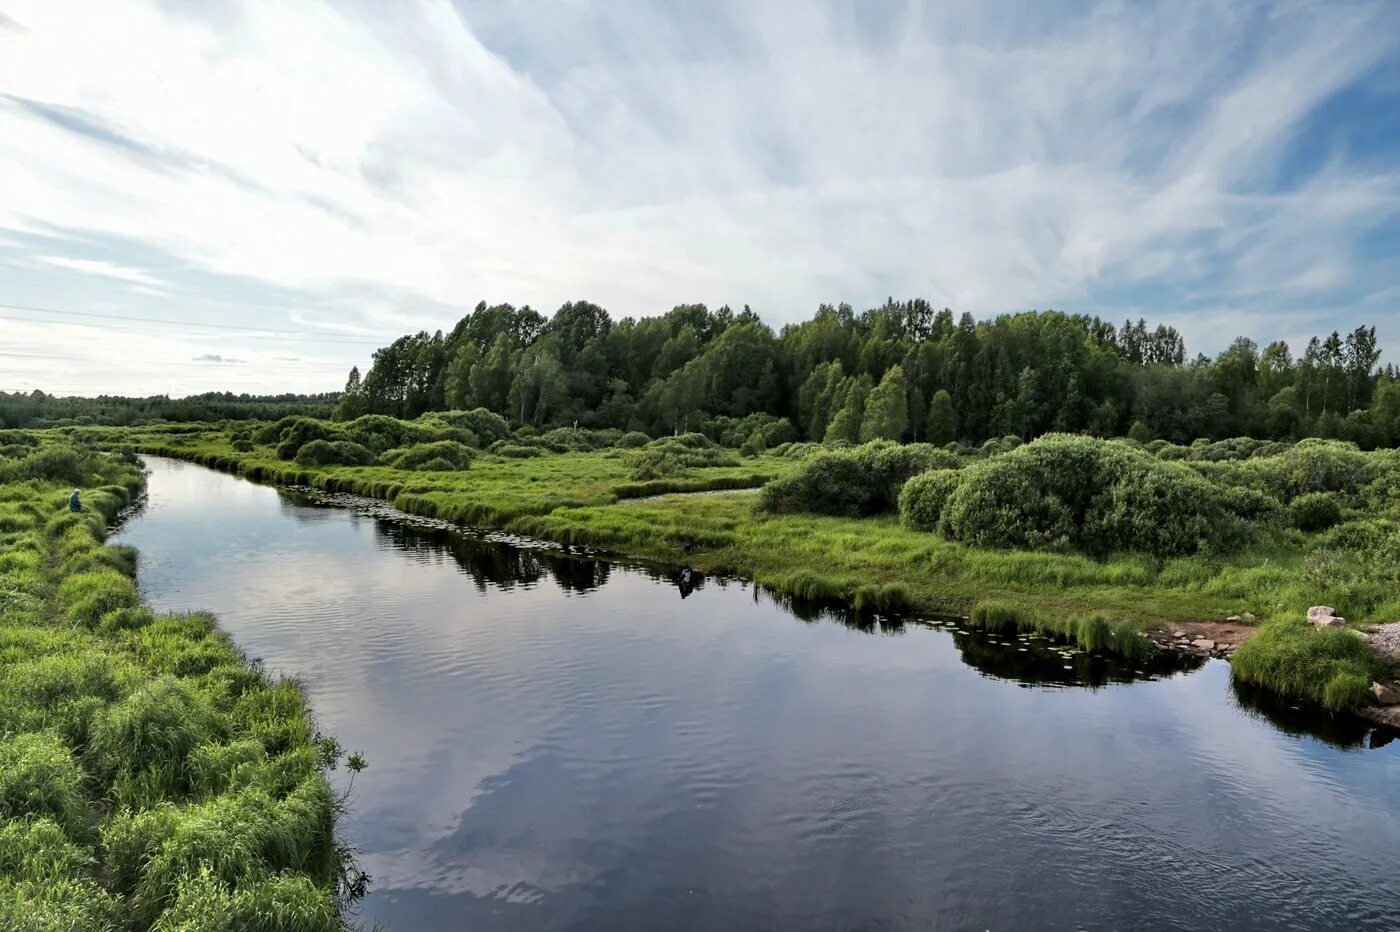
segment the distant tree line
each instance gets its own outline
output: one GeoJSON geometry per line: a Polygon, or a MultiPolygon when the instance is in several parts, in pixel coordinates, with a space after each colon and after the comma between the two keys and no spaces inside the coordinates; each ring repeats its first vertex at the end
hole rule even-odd
{"type": "Polygon", "coordinates": [[[774,331],[750,311],[682,304],[662,316],[614,321],[605,309],[588,302],[569,302],[548,318],[528,307],[480,304],[449,332],[407,334],[375,353],[368,373],[352,370],[335,415],[339,420],[375,413],[411,419],[427,412],[485,407],[521,424],[622,428],[658,435],[786,418],[802,439],[856,443],[872,439],[974,443],[1011,434],[1026,439],[1053,431],[1181,442],[1239,436],[1279,439],[1319,436],[1354,440],[1366,448],[1400,442],[1400,386],[1392,369],[1379,370],[1374,326],[1312,339],[1298,354],[1280,340],[1264,347],[1242,336],[1216,357],[1189,357],[1176,329],[1139,320],[1116,325],[1093,316],[1049,311],[1015,313],[981,321],[918,301],[890,302],[859,314],[847,305],[823,305],[810,320],[774,331]]]}
{"type": "Polygon", "coordinates": [[[174,399],[167,396],[129,397],[104,395],[90,398],[53,396],[37,390],[29,393],[0,393],[0,428],[105,425],[138,425],[151,422],[184,422],[228,420],[274,420],[290,415],[330,417],[340,397],[339,393],[255,395],[214,392],[174,399]]]}

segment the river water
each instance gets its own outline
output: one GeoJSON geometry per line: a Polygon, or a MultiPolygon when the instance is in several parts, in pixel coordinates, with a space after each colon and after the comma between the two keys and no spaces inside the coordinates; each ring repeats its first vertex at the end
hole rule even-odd
{"type": "Polygon", "coordinates": [[[672,573],[408,519],[371,502],[325,502],[176,461],[152,458],[148,500],[115,537],[141,550],[140,585],[158,610],[210,609],[246,653],[304,681],[321,727],[367,755],[343,829],[373,881],[360,915],[398,930],[839,929],[1400,929],[1400,744],[1357,724],[1237,693],[1223,661],[1129,668],[1079,653],[1066,657],[1041,639],[979,636],[946,623],[852,623],[829,613],[781,605],[746,583],[709,579],[683,599],[672,573]]]}

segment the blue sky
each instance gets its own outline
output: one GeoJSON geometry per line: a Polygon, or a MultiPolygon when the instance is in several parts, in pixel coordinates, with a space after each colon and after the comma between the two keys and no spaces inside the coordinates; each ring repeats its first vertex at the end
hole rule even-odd
{"type": "Polygon", "coordinates": [[[1400,352],[1400,9],[1393,3],[712,2],[708,3],[311,0],[271,2],[0,0],[0,305],[0,389],[133,392],[332,390],[379,345],[405,330],[446,328],[480,299],[552,309],[567,299],[591,298],[619,316],[657,314],[680,302],[749,304],[774,326],[809,316],[821,301],[873,306],[888,296],[919,296],[977,316],[1044,307],[1171,322],[1185,333],[1190,351],[1216,352],[1238,334],[1301,344],[1310,334],[1374,322],[1393,362],[1400,352]]]}

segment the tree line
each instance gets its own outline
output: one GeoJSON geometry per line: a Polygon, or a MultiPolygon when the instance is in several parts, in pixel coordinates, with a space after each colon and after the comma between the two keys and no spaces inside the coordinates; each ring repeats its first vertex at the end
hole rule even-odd
{"type": "Polygon", "coordinates": [[[274,420],[290,415],[331,417],[340,393],[256,395],[213,392],[173,399],[167,396],[131,397],[122,396],[58,397],[36,390],[31,392],[0,393],[0,428],[39,428],[57,426],[126,426],[157,422],[197,422],[225,420],[274,420]]]}
{"type": "Polygon", "coordinates": [[[480,304],[448,332],[408,334],[377,351],[366,374],[353,368],[334,416],[343,420],[374,412],[408,419],[433,411],[484,407],[522,425],[612,427],[660,435],[766,418],[786,418],[803,439],[828,442],[879,439],[976,443],[1010,434],[1026,439],[1051,431],[1170,440],[1175,443],[1239,436],[1286,440],[1309,435],[1350,439],[1368,448],[1400,442],[1400,389],[1393,369],[1380,370],[1374,326],[1314,338],[1298,353],[1281,340],[1263,347],[1243,336],[1215,357],[1188,357],[1183,339],[1174,327],[1052,311],[1021,312],[979,321],[920,300],[892,301],[858,314],[849,305],[823,305],[811,319],[774,330],[751,311],[683,304],[658,317],[614,319],[596,303],[568,302],[548,318],[529,307],[480,304]]]}

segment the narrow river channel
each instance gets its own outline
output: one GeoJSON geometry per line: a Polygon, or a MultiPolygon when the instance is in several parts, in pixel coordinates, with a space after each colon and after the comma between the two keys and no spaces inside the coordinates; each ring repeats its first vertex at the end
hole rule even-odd
{"type": "Polygon", "coordinates": [[[305,682],[321,727],[367,755],[343,829],[373,881],[360,915],[396,930],[1139,929],[1394,929],[1400,926],[1400,744],[1362,726],[1236,694],[1223,660],[1134,670],[1081,654],[1061,655],[1042,640],[972,635],[953,624],[851,625],[832,615],[793,611],[741,582],[708,580],[683,600],[671,573],[408,520],[370,502],[326,502],[170,460],[151,458],[148,500],[114,538],[141,550],[140,585],[157,610],[210,609],[247,654],[305,682]]]}

